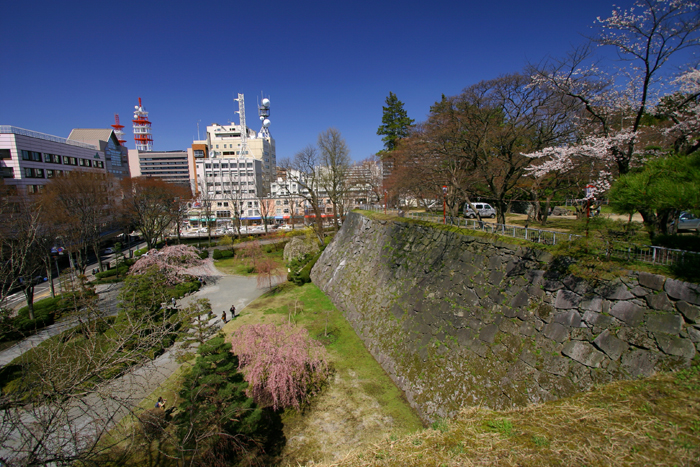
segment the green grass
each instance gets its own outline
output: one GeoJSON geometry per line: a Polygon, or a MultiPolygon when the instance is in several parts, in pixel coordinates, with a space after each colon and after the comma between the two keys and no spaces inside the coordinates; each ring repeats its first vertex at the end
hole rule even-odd
{"type": "MultiPolygon", "coordinates": [[[[252,261],[248,258],[240,258],[240,249],[233,258],[228,258],[214,261],[217,268],[218,269],[226,274],[247,276],[251,276],[256,274],[252,261]]],[[[283,250],[279,249],[274,249],[270,252],[266,251],[267,245],[262,245],[261,252],[263,258],[270,258],[274,260],[279,268],[284,268],[285,264],[283,258],[283,250]]]]}

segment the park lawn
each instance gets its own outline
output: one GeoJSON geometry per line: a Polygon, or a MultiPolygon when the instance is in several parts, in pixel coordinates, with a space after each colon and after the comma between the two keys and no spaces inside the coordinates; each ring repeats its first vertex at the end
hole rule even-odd
{"type": "MultiPolygon", "coordinates": [[[[233,275],[252,276],[256,275],[256,273],[253,262],[250,258],[241,258],[241,250],[236,250],[236,256],[232,258],[221,259],[214,262],[216,268],[226,274],[233,275]]],[[[275,263],[277,268],[281,270],[286,268],[283,256],[283,249],[270,248],[269,252],[265,249],[270,245],[261,245],[261,258],[265,258],[272,259],[275,263]]]]}

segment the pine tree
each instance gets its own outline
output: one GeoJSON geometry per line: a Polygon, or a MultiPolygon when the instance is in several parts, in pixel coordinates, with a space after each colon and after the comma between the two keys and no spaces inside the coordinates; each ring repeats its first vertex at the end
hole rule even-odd
{"type": "Polygon", "coordinates": [[[214,459],[224,461],[227,465],[238,458],[254,438],[258,438],[262,424],[263,412],[246,394],[247,383],[243,380],[243,375],[237,371],[238,359],[231,351],[231,344],[225,342],[222,337],[217,337],[200,346],[199,355],[192,369],[186,376],[180,395],[182,401],[174,421],[178,428],[181,445],[187,453],[185,457],[193,457],[197,463],[210,463],[214,459]]]}
{"type": "Polygon", "coordinates": [[[409,118],[404,108],[404,103],[400,101],[394,93],[390,92],[389,96],[386,99],[386,104],[383,108],[382,125],[380,125],[377,131],[377,135],[385,135],[382,139],[386,151],[392,151],[396,146],[399,139],[407,137],[409,133],[409,128],[415,121],[409,118]]]}

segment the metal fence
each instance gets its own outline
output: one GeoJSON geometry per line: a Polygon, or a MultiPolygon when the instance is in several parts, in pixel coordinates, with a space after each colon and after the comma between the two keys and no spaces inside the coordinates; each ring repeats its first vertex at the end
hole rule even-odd
{"type": "MultiPolygon", "coordinates": [[[[473,219],[469,219],[446,216],[446,223],[451,225],[530,241],[543,244],[554,245],[584,237],[580,235],[556,231],[502,224],[489,223],[473,219]]],[[[611,242],[605,249],[604,254],[607,259],[619,259],[627,261],[638,261],[655,264],[666,265],[682,263],[688,261],[700,261],[700,253],[656,246],[638,245],[631,245],[618,242],[611,242]]],[[[409,213],[407,217],[438,223],[443,223],[443,217],[424,213],[409,213]]]]}

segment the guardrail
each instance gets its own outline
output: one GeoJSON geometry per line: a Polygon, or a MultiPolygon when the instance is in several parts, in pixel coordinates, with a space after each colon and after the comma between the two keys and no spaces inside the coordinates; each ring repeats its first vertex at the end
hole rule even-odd
{"type": "MultiPolygon", "coordinates": [[[[568,242],[584,236],[574,234],[549,230],[503,224],[496,224],[470,219],[452,217],[448,216],[445,221],[452,225],[490,233],[512,237],[543,244],[554,245],[564,242],[568,242]]],[[[618,244],[611,243],[606,252],[607,259],[614,258],[629,261],[638,261],[655,264],[666,265],[685,262],[690,259],[695,260],[700,260],[700,253],[690,251],[666,248],[657,246],[618,244]]],[[[418,219],[428,220],[432,222],[443,223],[443,217],[431,215],[426,213],[408,213],[408,217],[418,219]]]]}

